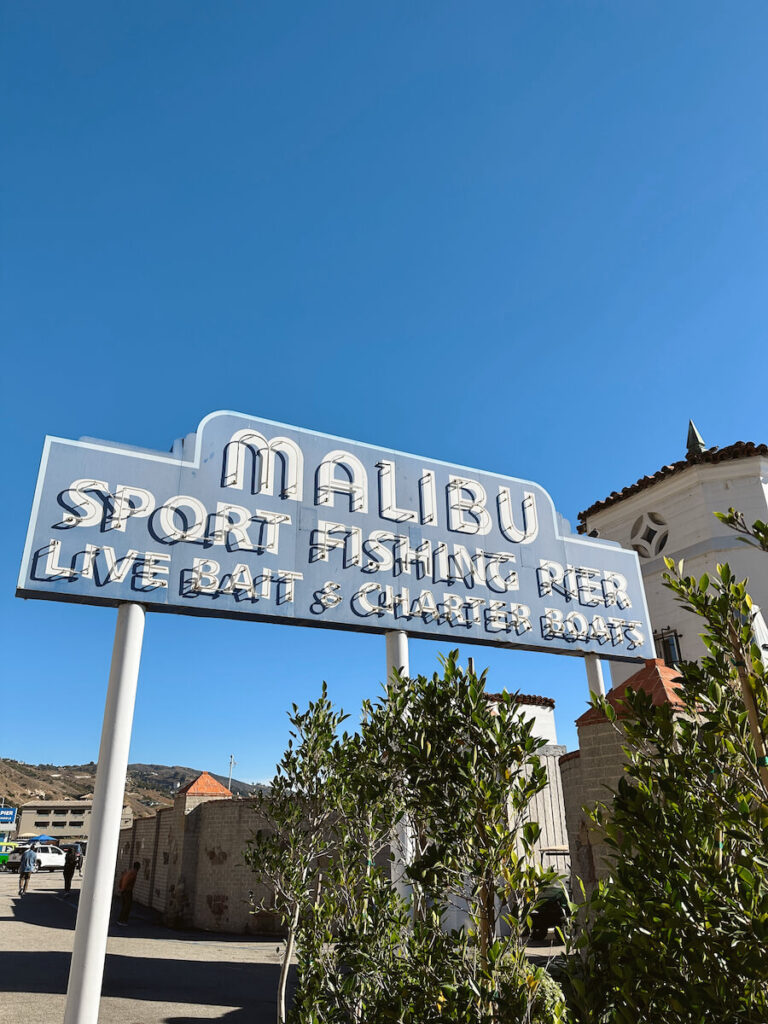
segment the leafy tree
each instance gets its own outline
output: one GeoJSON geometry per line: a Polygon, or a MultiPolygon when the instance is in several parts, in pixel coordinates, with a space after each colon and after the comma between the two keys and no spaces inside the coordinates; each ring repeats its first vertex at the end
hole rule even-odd
{"type": "Polygon", "coordinates": [[[478,1020],[499,1020],[499,975],[512,964],[524,972],[522,927],[540,888],[556,877],[536,863],[534,848],[540,832],[538,824],[528,819],[531,799],[547,785],[546,772],[535,753],[546,742],[532,735],[532,720],[524,718],[514,696],[506,692],[491,700],[486,692],[486,675],[462,670],[453,651],[442,663],[443,673],[409,680],[396,677],[389,682],[379,702],[368,706],[369,727],[364,734],[386,766],[380,777],[388,791],[399,793],[410,849],[398,851],[412,889],[413,919],[437,934],[447,911],[454,906],[466,912],[468,920],[462,953],[464,974],[477,1002],[478,1020]],[[497,938],[502,919],[510,933],[505,939],[497,938]]]}
{"type": "MultiPolygon", "coordinates": [[[[707,655],[699,662],[680,665],[680,707],[653,706],[647,693],[629,691],[621,723],[626,739],[627,768],[610,803],[596,808],[593,817],[614,853],[610,876],[600,882],[585,908],[586,922],[572,966],[570,982],[579,1021],[588,1024],[652,1021],[662,1024],[702,1024],[706,1022],[754,1024],[768,1020],[768,790],[765,783],[764,738],[768,729],[768,689],[763,653],[754,640],[752,604],[744,581],[737,580],[727,565],[719,565],[715,575],[694,579],[667,559],[666,582],[684,606],[702,618],[707,655]]],[[[722,518],[768,549],[768,532],[760,522],[749,530],[733,510],[722,518]]],[[[602,699],[596,704],[614,721],[616,712],[602,699]]]]}
{"type": "Polygon", "coordinates": [[[290,1018],[301,1024],[376,1024],[390,1021],[411,1024],[452,1021],[479,1024],[565,1020],[565,1008],[558,986],[524,960],[523,926],[540,888],[554,877],[535,863],[538,824],[528,820],[531,799],[546,785],[546,775],[535,754],[541,744],[510,694],[489,700],[483,676],[461,670],[454,651],[431,678],[394,677],[376,702],[365,701],[360,731],[335,735],[344,716],[333,711],[325,692],[304,714],[293,708],[294,739],[258,808],[273,828],[254,837],[248,856],[253,867],[273,883],[277,908],[290,933],[281,980],[281,1023],[285,1018],[285,978],[292,941],[296,944],[298,984],[290,1018]],[[466,912],[466,926],[451,933],[445,929],[445,916],[454,905],[466,912]],[[499,925],[505,918],[509,935],[499,938],[499,925]]]}
{"type": "Polygon", "coordinates": [[[255,809],[266,825],[252,837],[245,855],[246,861],[274,891],[274,908],[288,932],[278,986],[278,1024],[286,1022],[286,991],[289,968],[295,949],[301,960],[306,960],[318,945],[317,909],[322,895],[323,864],[336,852],[334,820],[337,814],[339,778],[334,768],[338,753],[337,730],[347,716],[334,710],[327,696],[327,686],[323,683],[321,696],[302,713],[294,703],[290,721],[292,726],[291,737],[270,786],[255,797],[255,809]]]}

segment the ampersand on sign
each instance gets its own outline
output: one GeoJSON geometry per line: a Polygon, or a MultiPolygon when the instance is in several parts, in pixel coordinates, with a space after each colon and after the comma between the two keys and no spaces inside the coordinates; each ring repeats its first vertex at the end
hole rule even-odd
{"type": "Polygon", "coordinates": [[[313,595],[314,599],[310,609],[314,614],[319,614],[326,610],[336,607],[341,603],[342,599],[340,592],[340,584],[334,581],[326,581],[322,588],[315,591],[313,595]]]}

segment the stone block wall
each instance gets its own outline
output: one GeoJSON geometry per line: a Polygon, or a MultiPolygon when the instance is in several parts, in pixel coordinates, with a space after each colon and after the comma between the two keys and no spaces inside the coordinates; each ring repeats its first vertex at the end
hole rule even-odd
{"type": "Polygon", "coordinates": [[[611,789],[615,788],[622,773],[626,758],[622,748],[623,735],[610,721],[590,722],[579,729],[580,749],[560,757],[560,765],[568,839],[571,855],[571,876],[574,895],[579,892],[577,879],[581,879],[588,888],[605,875],[609,850],[599,830],[589,823],[583,807],[593,808],[597,802],[609,802],[611,789]]]}
{"type": "MultiPolygon", "coordinates": [[[[121,830],[115,879],[136,860],[141,864],[133,895],[136,902],[160,912],[168,926],[221,932],[271,935],[282,935],[282,928],[273,910],[273,893],[243,861],[248,839],[266,823],[256,815],[253,800],[179,794],[170,808],[165,808],[151,818],[137,819],[132,827],[121,830]],[[251,914],[252,905],[263,908],[251,914]]],[[[534,799],[529,816],[542,826],[540,850],[542,863],[566,874],[568,867],[563,798],[557,760],[565,748],[553,744],[542,749],[540,756],[548,772],[549,786],[534,799]]]]}
{"type": "Polygon", "coordinates": [[[245,865],[243,853],[254,830],[263,825],[255,814],[253,801],[245,799],[222,799],[178,796],[172,807],[162,810],[152,818],[137,819],[132,827],[121,830],[116,869],[116,883],[123,871],[135,861],[141,864],[133,896],[137,903],[161,912],[166,923],[173,927],[248,934],[280,935],[281,927],[277,916],[268,910],[250,914],[251,892],[255,901],[269,908],[273,903],[271,889],[257,882],[257,876],[245,865]]]}
{"type": "Polygon", "coordinates": [[[266,887],[257,883],[255,874],[245,863],[243,854],[248,840],[258,824],[252,803],[243,799],[203,805],[199,810],[201,822],[198,837],[198,853],[193,913],[194,926],[208,930],[257,933],[261,932],[274,933],[277,929],[277,922],[274,914],[266,912],[251,914],[251,893],[255,902],[273,906],[272,892],[266,887]]]}
{"type": "Polygon", "coordinates": [[[170,843],[173,818],[173,809],[163,809],[156,816],[155,854],[153,864],[153,873],[151,897],[151,906],[163,912],[166,910],[168,881],[170,874],[170,843]]]}
{"type": "Polygon", "coordinates": [[[148,906],[151,901],[151,883],[152,873],[155,861],[155,848],[156,818],[146,818],[137,820],[134,836],[134,860],[139,861],[141,865],[134,889],[134,899],[148,906]]]}
{"type": "MultiPolygon", "coordinates": [[[[571,857],[571,880],[572,884],[577,876],[590,881],[594,881],[594,870],[583,862],[583,857],[577,843],[579,820],[582,805],[579,782],[580,776],[580,750],[575,750],[560,756],[560,770],[565,812],[567,840],[571,857]]],[[[573,889],[573,896],[577,895],[577,889],[573,889]]]]}

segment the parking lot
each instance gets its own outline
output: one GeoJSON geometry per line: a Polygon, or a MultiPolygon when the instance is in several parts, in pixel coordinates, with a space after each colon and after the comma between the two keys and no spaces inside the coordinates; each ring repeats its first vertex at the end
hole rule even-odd
{"type": "MultiPolygon", "coordinates": [[[[234,1024],[274,1021],[278,960],[277,942],[168,930],[136,906],[128,929],[110,926],[99,1024],[186,1024],[193,1021],[214,1020],[234,1024]]],[[[3,966],[0,1000],[0,1020],[21,1020],[33,1024],[63,1019],[69,966],[81,879],[74,877],[72,894],[64,897],[61,873],[33,873],[28,894],[18,899],[18,875],[0,872],[0,954],[3,966]]]]}

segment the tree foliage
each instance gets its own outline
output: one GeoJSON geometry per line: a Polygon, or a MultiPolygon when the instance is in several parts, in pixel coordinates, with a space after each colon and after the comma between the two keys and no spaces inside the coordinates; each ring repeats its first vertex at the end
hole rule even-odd
{"type": "Polygon", "coordinates": [[[514,697],[506,693],[489,700],[485,676],[461,669],[454,651],[432,677],[393,677],[378,700],[365,702],[359,731],[336,735],[343,716],[331,709],[326,692],[305,712],[291,714],[297,744],[290,747],[259,806],[272,828],[253,837],[248,856],[252,867],[275,886],[276,906],[295,941],[298,983],[290,1018],[298,1024],[374,1024],[392,1021],[408,1024],[453,1021],[480,1024],[566,1020],[561,990],[524,959],[523,927],[540,889],[555,877],[539,865],[534,850],[540,827],[530,819],[530,801],[546,784],[546,773],[536,754],[543,741],[535,738],[514,697]],[[446,920],[455,908],[464,916],[460,927],[449,931],[446,920]]]}
{"type": "Polygon", "coordinates": [[[342,745],[337,737],[339,727],[347,716],[332,707],[323,682],[321,696],[302,713],[294,703],[290,717],[292,728],[290,740],[268,789],[255,798],[255,809],[266,825],[255,833],[245,854],[246,861],[274,892],[274,908],[288,933],[278,988],[278,1022],[286,1020],[286,990],[289,966],[295,949],[301,961],[306,959],[319,942],[318,930],[322,931],[317,911],[322,895],[322,866],[336,853],[338,841],[335,820],[344,798],[337,766],[342,745]]]}
{"type": "MultiPolygon", "coordinates": [[[[768,1021],[768,801],[760,750],[768,730],[768,690],[763,652],[755,642],[752,628],[753,610],[745,582],[736,579],[727,564],[697,580],[667,559],[666,582],[684,606],[702,618],[707,655],[699,662],[680,665],[680,706],[653,706],[647,693],[629,691],[620,725],[626,737],[627,768],[611,801],[594,809],[593,818],[614,853],[609,876],[600,882],[584,908],[586,921],[572,965],[570,982],[579,1020],[585,1024],[621,1024],[642,1021],[676,1024],[730,1023],[751,1024],[768,1021]]],[[[721,517],[761,546],[768,548],[764,523],[749,528],[732,509],[721,517]]],[[[617,713],[602,699],[596,704],[613,721],[617,713]]]]}

